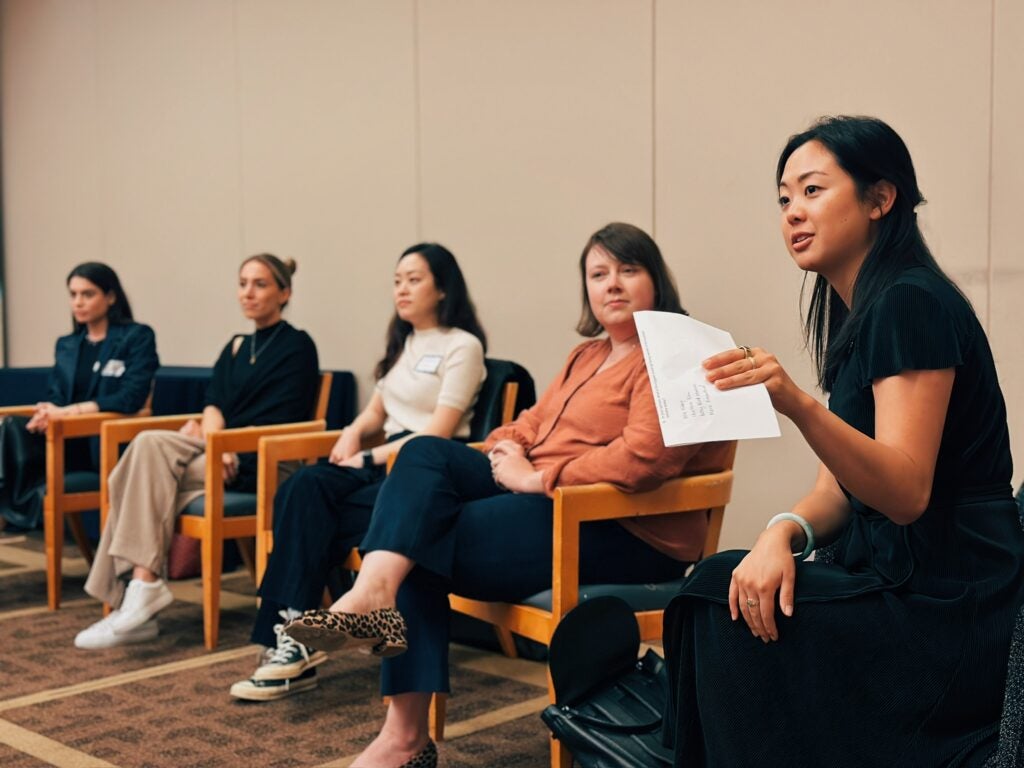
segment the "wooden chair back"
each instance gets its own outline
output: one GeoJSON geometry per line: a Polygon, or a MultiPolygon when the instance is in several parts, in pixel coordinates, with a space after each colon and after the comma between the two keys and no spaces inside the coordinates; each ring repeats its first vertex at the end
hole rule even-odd
{"type": "MultiPolygon", "coordinates": [[[[736,443],[732,442],[720,471],[702,475],[686,476],[667,481],[657,488],[643,493],[627,494],[606,483],[556,488],[553,500],[552,594],[550,610],[527,605],[473,600],[452,594],[449,599],[452,609],[494,625],[503,651],[509,656],[516,656],[513,632],[546,645],[562,617],[579,603],[579,549],[580,527],[584,522],[674,514],[682,512],[708,515],[708,526],[701,557],[716,553],[726,504],[731,500],[736,443]]],[[[660,640],[664,609],[636,611],[642,639],[646,641],[660,640]]],[[[431,709],[431,729],[435,739],[443,738],[445,707],[444,694],[436,694],[431,709]]],[[[572,760],[557,741],[552,741],[552,768],[567,768],[572,760]]],[[[554,692],[549,683],[550,700],[554,703],[554,692]]]]}

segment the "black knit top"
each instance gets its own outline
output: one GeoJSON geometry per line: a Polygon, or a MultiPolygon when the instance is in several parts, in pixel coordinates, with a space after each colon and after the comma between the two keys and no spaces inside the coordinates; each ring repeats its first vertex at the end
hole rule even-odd
{"type": "Polygon", "coordinates": [[[935,370],[955,368],[955,377],[937,459],[932,499],[933,503],[960,494],[963,488],[994,486],[1010,487],[1012,469],[1006,410],[987,338],[969,303],[951,285],[926,267],[914,267],[901,274],[872,304],[838,372],[828,407],[868,437],[875,437],[875,407],[871,382],[907,370],[935,370]]]}
{"type": "MultiPolygon", "coordinates": [[[[319,368],[317,350],[311,338],[305,331],[297,330],[284,320],[273,326],[255,331],[255,361],[253,361],[253,335],[240,335],[232,338],[224,348],[214,367],[212,380],[206,392],[205,404],[216,406],[223,414],[227,428],[276,424],[309,420],[313,416],[319,380],[319,368]]],[[[232,488],[238,490],[254,487],[255,471],[255,454],[241,455],[238,479],[232,488]]]]}
{"type": "Polygon", "coordinates": [[[1011,636],[1024,595],[1024,535],[1010,488],[1011,466],[1004,405],[987,340],[969,304],[952,286],[926,268],[913,267],[900,274],[873,302],[838,368],[829,408],[865,435],[876,435],[872,381],[910,370],[956,370],[939,452],[930,506],[912,523],[901,526],[848,493],[852,514],[832,547],[834,562],[798,562],[793,617],[776,612],[780,641],[764,645],[739,621],[733,621],[726,606],[731,578],[746,552],[728,551],[700,561],[665,614],[664,642],[673,688],[672,708],[666,720],[676,744],[676,765],[691,768],[743,765],[854,768],[865,766],[983,766],[998,737],[1011,636]]]}

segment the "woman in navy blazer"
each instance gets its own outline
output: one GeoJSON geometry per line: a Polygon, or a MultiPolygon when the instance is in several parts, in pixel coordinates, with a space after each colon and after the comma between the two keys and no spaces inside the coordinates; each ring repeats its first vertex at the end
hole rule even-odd
{"type": "MultiPolygon", "coordinates": [[[[134,322],[129,301],[115,272],[103,263],[87,262],[75,267],[67,277],[73,324],[72,333],[56,340],[54,367],[50,375],[46,400],[38,403],[29,420],[11,418],[5,426],[4,474],[9,498],[0,508],[0,519],[24,527],[37,527],[41,518],[41,508],[35,488],[42,479],[45,450],[44,436],[50,421],[64,416],[104,411],[133,413],[142,408],[151,390],[154,375],[159,365],[153,330],[148,326],[134,322]],[[19,441],[23,449],[15,450],[12,446],[19,441]]],[[[67,442],[65,464],[68,471],[95,470],[98,464],[98,439],[67,442]]]]}

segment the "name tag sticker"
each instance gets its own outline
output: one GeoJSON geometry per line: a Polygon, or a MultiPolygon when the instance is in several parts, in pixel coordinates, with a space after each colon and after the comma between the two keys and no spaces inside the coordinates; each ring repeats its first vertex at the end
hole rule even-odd
{"type": "Polygon", "coordinates": [[[101,372],[101,376],[108,377],[121,377],[126,369],[123,361],[115,359],[111,359],[106,363],[101,372]]]}
{"type": "Polygon", "coordinates": [[[442,355],[423,355],[416,365],[415,370],[417,372],[432,374],[437,372],[443,360],[442,355]]]}

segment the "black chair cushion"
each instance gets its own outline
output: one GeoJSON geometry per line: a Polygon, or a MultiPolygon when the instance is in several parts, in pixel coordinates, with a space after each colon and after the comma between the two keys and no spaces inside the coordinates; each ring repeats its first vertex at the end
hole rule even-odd
{"type": "Polygon", "coordinates": [[[83,471],[72,472],[66,473],[64,479],[64,489],[65,493],[74,493],[98,491],[100,486],[99,478],[99,474],[95,472],[83,471]]]}
{"type": "MultiPolygon", "coordinates": [[[[652,584],[638,584],[618,585],[614,584],[592,585],[581,585],[579,589],[579,600],[580,604],[597,597],[617,597],[624,601],[633,612],[660,610],[664,610],[673,597],[677,595],[683,582],[683,578],[672,581],[652,584]]],[[[549,588],[522,601],[524,605],[550,611],[552,592],[549,588]]]]}
{"type": "MultiPolygon", "coordinates": [[[[256,514],[256,494],[225,491],[224,496],[224,517],[232,517],[251,516],[256,514]]],[[[205,513],[205,494],[198,497],[188,504],[183,511],[183,515],[203,517],[205,513]]]]}

